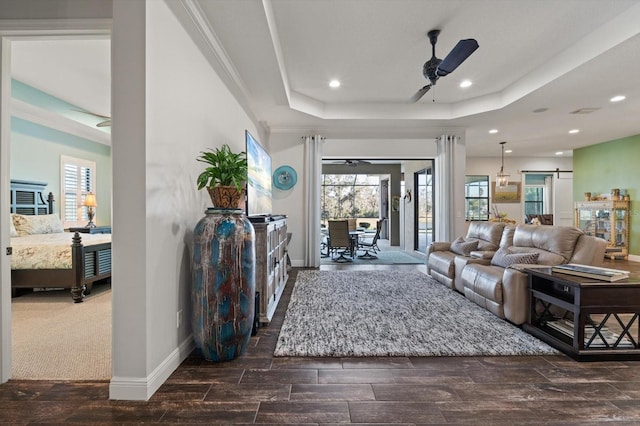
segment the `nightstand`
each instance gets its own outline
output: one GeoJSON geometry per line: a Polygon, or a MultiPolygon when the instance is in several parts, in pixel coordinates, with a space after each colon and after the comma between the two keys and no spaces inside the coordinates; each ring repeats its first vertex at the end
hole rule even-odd
{"type": "Polygon", "coordinates": [[[98,226],[94,227],[70,227],[68,230],[71,232],[75,232],[93,234],[111,234],[111,226],[98,226]]]}

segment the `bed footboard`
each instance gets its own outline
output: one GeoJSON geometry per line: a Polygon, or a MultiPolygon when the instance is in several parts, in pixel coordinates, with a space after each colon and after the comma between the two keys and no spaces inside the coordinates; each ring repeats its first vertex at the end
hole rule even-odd
{"type": "Polygon", "coordinates": [[[76,302],[82,302],[86,288],[95,282],[111,277],[111,243],[96,244],[89,246],[83,246],[80,234],[76,231],[72,239],[72,249],[74,285],[71,289],[72,298],[76,302]]]}
{"type": "Polygon", "coordinates": [[[78,303],[83,301],[87,288],[91,288],[94,282],[100,281],[111,277],[111,243],[106,243],[84,246],[80,235],[77,231],[72,238],[71,250],[72,260],[72,269],[50,269],[16,270],[11,271],[12,288],[69,288],[74,302],[78,303]]]}

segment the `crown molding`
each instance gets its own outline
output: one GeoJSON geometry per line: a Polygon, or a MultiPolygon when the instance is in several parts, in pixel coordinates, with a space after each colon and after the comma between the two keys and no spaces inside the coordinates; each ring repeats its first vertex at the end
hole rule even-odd
{"type": "Polygon", "coordinates": [[[50,111],[16,99],[11,99],[11,115],[46,127],[66,133],[104,145],[111,146],[111,138],[110,134],[65,117],[50,111]]]}
{"type": "Polygon", "coordinates": [[[77,36],[85,39],[89,36],[103,37],[110,36],[112,25],[112,19],[31,19],[27,20],[0,20],[0,35],[9,37],[14,36],[23,36],[38,37],[38,33],[42,33],[42,37],[49,39],[54,39],[58,36],[77,36]]]}

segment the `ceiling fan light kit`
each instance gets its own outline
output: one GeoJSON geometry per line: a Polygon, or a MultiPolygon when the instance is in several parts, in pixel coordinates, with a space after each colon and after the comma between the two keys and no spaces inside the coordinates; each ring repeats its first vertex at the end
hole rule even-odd
{"type": "Polygon", "coordinates": [[[415,103],[427,93],[431,87],[435,85],[438,79],[451,73],[471,55],[479,46],[475,39],[466,39],[460,40],[444,59],[437,58],[435,52],[435,47],[440,30],[435,29],[428,32],[428,37],[432,47],[432,56],[423,66],[423,75],[430,83],[417,91],[412,97],[410,102],[415,103]]]}
{"type": "Polygon", "coordinates": [[[500,142],[500,143],[502,151],[501,162],[501,166],[500,170],[496,175],[496,186],[499,187],[506,187],[508,184],[510,175],[504,172],[504,146],[506,143],[506,141],[500,142]]]}

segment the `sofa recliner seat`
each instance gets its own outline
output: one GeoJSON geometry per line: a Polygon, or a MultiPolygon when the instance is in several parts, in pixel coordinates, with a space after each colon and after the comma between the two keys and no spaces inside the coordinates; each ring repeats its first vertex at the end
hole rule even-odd
{"type": "MultiPolygon", "coordinates": [[[[456,268],[455,261],[456,257],[461,257],[460,264],[472,263],[489,264],[491,254],[497,250],[500,246],[505,227],[505,223],[482,222],[471,222],[464,240],[467,242],[477,241],[478,245],[474,252],[479,253],[484,252],[490,254],[487,256],[466,256],[452,251],[452,242],[434,242],[428,246],[426,261],[427,273],[437,281],[452,289],[456,289],[455,277],[456,273],[456,268]]],[[[461,285],[458,290],[462,292],[461,285]]]]}
{"type": "MultiPolygon", "coordinates": [[[[506,268],[492,264],[472,264],[465,265],[460,274],[459,279],[466,297],[498,316],[517,325],[523,324],[529,318],[530,300],[528,285],[528,275],[520,270],[528,265],[512,265],[506,268]]],[[[537,253],[537,264],[550,266],[569,263],[577,263],[597,266],[602,264],[606,247],[606,240],[586,235],[579,228],[547,225],[520,225],[515,228],[513,235],[513,244],[508,247],[509,252],[516,254],[537,253]]]]}

